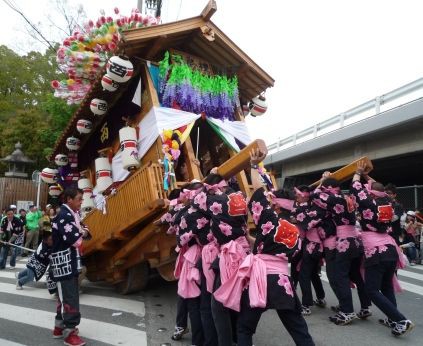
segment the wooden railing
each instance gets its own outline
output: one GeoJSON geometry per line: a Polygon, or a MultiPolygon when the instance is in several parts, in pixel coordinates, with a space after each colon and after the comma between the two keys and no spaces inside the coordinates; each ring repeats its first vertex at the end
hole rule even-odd
{"type": "Polygon", "coordinates": [[[162,204],[162,200],[166,197],[166,193],[163,189],[163,173],[161,165],[154,163],[141,167],[112,193],[106,197],[105,208],[105,214],[100,210],[94,210],[85,217],[84,222],[89,228],[92,235],[92,239],[84,243],[84,250],[87,255],[92,252],[98,250],[107,250],[107,241],[114,239],[123,240],[127,239],[125,231],[153,215],[162,204]]]}

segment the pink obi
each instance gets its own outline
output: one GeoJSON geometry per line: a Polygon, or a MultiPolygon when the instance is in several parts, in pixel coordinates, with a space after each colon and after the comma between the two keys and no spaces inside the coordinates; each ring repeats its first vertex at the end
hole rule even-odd
{"type": "Polygon", "coordinates": [[[200,273],[196,265],[200,257],[201,253],[201,247],[196,244],[191,246],[184,251],[182,248],[175,265],[175,271],[174,273],[176,278],[179,278],[178,285],[178,295],[184,298],[194,298],[199,296],[201,292],[199,287],[200,281],[200,273]]]}
{"type": "Polygon", "coordinates": [[[319,236],[317,228],[312,228],[306,232],[306,239],[313,242],[320,244],[322,243],[322,241],[319,236]]]}
{"type": "Polygon", "coordinates": [[[323,240],[323,244],[324,248],[328,248],[330,250],[334,250],[336,247],[336,236],[331,236],[323,240]]]}
{"type": "MultiPolygon", "coordinates": [[[[398,256],[397,268],[402,269],[406,267],[406,262],[402,251],[395,241],[389,234],[385,233],[378,233],[370,231],[361,232],[362,241],[365,250],[369,251],[373,248],[378,246],[391,245],[395,247],[397,252],[398,256]]],[[[393,279],[393,285],[395,292],[401,292],[402,290],[398,280],[397,275],[394,275],[392,281],[393,279]]]]}
{"type": "Polygon", "coordinates": [[[337,237],[338,238],[343,239],[352,237],[355,238],[360,236],[360,232],[356,229],[355,225],[341,225],[336,227],[337,237]]]}
{"type": "Polygon", "coordinates": [[[259,254],[254,255],[250,253],[244,260],[238,269],[237,273],[222,285],[214,294],[215,299],[222,303],[226,307],[239,312],[240,310],[240,303],[242,292],[245,287],[249,286],[249,291],[250,307],[256,307],[265,308],[267,304],[267,274],[273,274],[289,276],[288,264],[287,260],[273,255],[259,254]]]}
{"type": "Polygon", "coordinates": [[[221,283],[223,284],[236,273],[240,265],[244,259],[250,251],[250,246],[245,236],[241,236],[236,239],[229,242],[221,246],[220,250],[219,261],[219,266],[221,283]]]}
{"type": "Polygon", "coordinates": [[[211,265],[218,255],[220,251],[219,246],[214,240],[203,247],[202,252],[202,263],[203,273],[205,277],[207,290],[208,292],[212,293],[215,276],[214,270],[211,267],[211,265]]]}

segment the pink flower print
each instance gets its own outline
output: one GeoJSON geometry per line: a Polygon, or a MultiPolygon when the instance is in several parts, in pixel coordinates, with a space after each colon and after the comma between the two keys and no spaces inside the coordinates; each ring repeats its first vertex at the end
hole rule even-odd
{"type": "Polygon", "coordinates": [[[210,207],[211,212],[212,210],[213,215],[217,215],[222,213],[222,205],[216,202],[214,202],[210,207]]]}
{"type": "Polygon", "coordinates": [[[296,217],[296,219],[300,222],[302,222],[305,218],[305,214],[303,213],[299,213],[296,217]]]}
{"type": "Polygon", "coordinates": [[[263,206],[258,202],[254,202],[253,200],[252,205],[252,206],[251,210],[253,214],[257,214],[259,216],[261,215],[263,208],[263,206]]]}
{"type": "Polygon", "coordinates": [[[161,217],[160,221],[161,219],[161,223],[162,222],[170,223],[172,218],[172,215],[170,213],[166,213],[161,217]]]}
{"type": "Polygon", "coordinates": [[[211,231],[207,234],[207,240],[210,242],[216,241],[216,239],[211,231]]]}
{"type": "Polygon", "coordinates": [[[322,219],[316,219],[318,220],[313,220],[309,222],[307,226],[308,226],[308,229],[314,228],[318,225],[321,220],[322,219]]]}
{"type": "Polygon", "coordinates": [[[366,224],[366,228],[371,231],[376,232],[377,232],[377,229],[370,224],[366,224]]]}
{"type": "Polygon", "coordinates": [[[205,226],[209,221],[210,220],[208,220],[204,217],[203,217],[200,219],[195,220],[197,221],[197,228],[200,229],[204,228],[205,226]]]}
{"type": "Polygon", "coordinates": [[[198,204],[200,209],[207,210],[206,201],[207,201],[207,197],[205,193],[206,192],[200,192],[194,199],[194,203],[198,204]]]}
{"type": "Polygon", "coordinates": [[[349,241],[347,239],[343,239],[338,241],[336,247],[339,253],[340,252],[346,252],[350,245],[349,241]]]}
{"type": "Polygon", "coordinates": [[[327,209],[327,204],[323,202],[319,199],[314,199],[313,202],[314,204],[323,209],[327,209]]]}
{"type": "Polygon", "coordinates": [[[336,214],[340,214],[344,212],[345,210],[343,205],[341,204],[336,204],[334,207],[334,212],[335,210],[336,214]]]}
{"type": "Polygon", "coordinates": [[[317,215],[317,213],[314,209],[313,211],[310,211],[306,214],[310,217],[316,217],[317,215]]]}
{"type": "Polygon", "coordinates": [[[262,253],[264,245],[264,243],[262,242],[260,242],[257,247],[257,253],[262,253]]]}
{"type": "Polygon", "coordinates": [[[363,219],[372,220],[372,219],[374,215],[374,213],[369,209],[365,209],[362,213],[363,219]]]}
{"type": "Polygon", "coordinates": [[[352,185],[353,188],[357,190],[361,190],[362,189],[362,185],[359,181],[355,181],[352,185]]]}
{"type": "Polygon", "coordinates": [[[318,230],[318,232],[320,239],[326,239],[326,235],[325,230],[321,227],[319,227],[318,230]]]}
{"type": "Polygon", "coordinates": [[[306,249],[307,251],[310,255],[314,252],[316,245],[316,243],[314,242],[310,242],[306,245],[306,249]]]}
{"type": "Polygon", "coordinates": [[[224,222],[220,222],[219,227],[222,233],[226,236],[231,236],[232,234],[232,226],[229,225],[224,222]]]}
{"type": "Polygon", "coordinates": [[[344,218],[341,218],[341,220],[344,225],[348,225],[350,223],[348,219],[344,218]]]}
{"type": "Polygon", "coordinates": [[[182,217],[179,225],[181,229],[183,229],[187,228],[187,224],[185,219],[186,218],[182,217]]]}
{"type": "Polygon", "coordinates": [[[183,205],[181,204],[177,204],[173,209],[176,211],[178,211],[182,209],[183,207],[183,205]]]}
{"type": "Polygon", "coordinates": [[[191,239],[193,236],[193,235],[192,231],[188,231],[190,232],[184,233],[184,234],[180,236],[180,243],[182,246],[187,244],[191,239]]]}
{"type": "Polygon", "coordinates": [[[172,235],[176,233],[177,229],[175,226],[170,226],[167,231],[166,233],[169,235],[172,235]]]}
{"type": "Polygon", "coordinates": [[[196,210],[197,209],[191,206],[188,210],[187,209],[188,214],[191,214],[194,213],[196,210]]]}
{"type": "Polygon", "coordinates": [[[284,275],[281,274],[280,273],[278,282],[279,286],[284,287],[285,290],[287,295],[289,295],[292,297],[294,297],[292,286],[290,282],[288,277],[284,275]]]}
{"type": "Polygon", "coordinates": [[[263,236],[264,235],[265,235],[271,232],[275,227],[272,223],[272,222],[269,221],[267,222],[261,226],[263,236]]]}
{"type": "Polygon", "coordinates": [[[321,192],[319,196],[322,200],[327,201],[327,200],[329,197],[330,196],[326,193],[321,192]]]}
{"type": "Polygon", "coordinates": [[[381,245],[383,246],[379,246],[378,251],[379,253],[386,252],[388,249],[389,248],[385,245],[381,245]]]}
{"type": "Polygon", "coordinates": [[[258,224],[260,219],[260,215],[258,214],[254,214],[252,215],[253,221],[257,226],[258,224]]]}
{"type": "Polygon", "coordinates": [[[367,194],[363,191],[360,191],[357,196],[358,196],[360,200],[365,200],[367,198],[367,194]]]}
{"type": "Polygon", "coordinates": [[[377,247],[374,247],[370,249],[365,249],[364,252],[366,258],[370,258],[371,257],[375,254],[377,249],[375,248],[377,247]]]}
{"type": "Polygon", "coordinates": [[[389,226],[388,228],[387,226],[386,232],[388,233],[392,233],[393,230],[391,226],[389,226]]]}
{"type": "Polygon", "coordinates": [[[64,227],[65,232],[68,233],[72,231],[72,225],[70,224],[66,224],[64,227]]]}

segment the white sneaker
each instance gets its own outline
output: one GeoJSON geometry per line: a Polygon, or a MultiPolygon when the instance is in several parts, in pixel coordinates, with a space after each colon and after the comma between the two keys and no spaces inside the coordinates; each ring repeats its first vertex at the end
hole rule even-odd
{"type": "Polygon", "coordinates": [[[16,290],[23,290],[23,288],[19,283],[19,281],[17,281],[16,286],[16,290]]]}
{"type": "Polygon", "coordinates": [[[7,268],[10,270],[14,270],[15,268],[15,266],[11,266],[7,268]]]}

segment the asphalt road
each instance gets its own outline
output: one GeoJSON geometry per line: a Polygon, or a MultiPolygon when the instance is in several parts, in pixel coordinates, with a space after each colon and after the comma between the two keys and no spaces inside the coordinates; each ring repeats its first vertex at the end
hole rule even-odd
{"type": "MultiPolygon", "coordinates": [[[[127,296],[121,296],[115,293],[113,289],[106,284],[84,282],[81,298],[81,310],[83,319],[80,325],[80,334],[90,345],[169,346],[190,346],[190,334],[185,335],[182,341],[172,341],[170,337],[174,328],[176,309],[176,282],[166,282],[156,276],[151,278],[149,285],[145,291],[127,296]]],[[[402,312],[416,324],[415,330],[401,339],[391,336],[389,329],[378,324],[377,319],[383,316],[376,308],[372,308],[374,315],[365,321],[358,320],[348,326],[335,326],[327,320],[331,313],[329,309],[313,308],[312,315],[306,318],[311,333],[317,345],[325,346],[374,345],[394,346],[401,345],[423,345],[423,266],[416,266],[401,272],[400,279],[407,290],[397,296],[399,306],[402,312]]],[[[13,346],[30,345],[36,346],[63,345],[63,341],[50,338],[54,320],[55,302],[45,288],[44,282],[33,284],[20,291],[15,290],[14,271],[20,270],[25,264],[24,259],[18,262],[19,269],[0,271],[0,346],[13,346]]],[[[273,346],[294,345],[274,311],[267,311],[262,317],[254,340],[255,346],[273,346]]],[[[328,305],[335,304],[335,298],[325,282],[328,305]]],[[[355,306],[358,310],[357,296],[354,291],[355,306]]]]}

